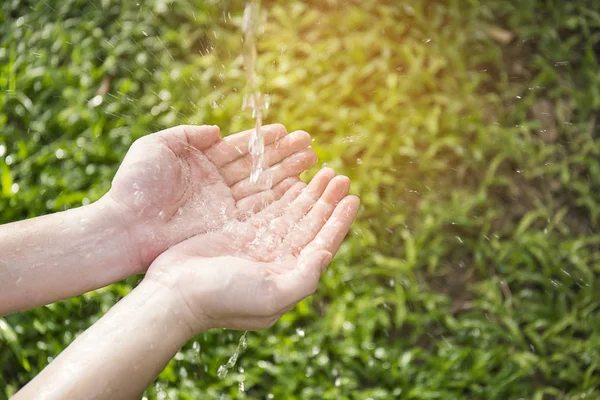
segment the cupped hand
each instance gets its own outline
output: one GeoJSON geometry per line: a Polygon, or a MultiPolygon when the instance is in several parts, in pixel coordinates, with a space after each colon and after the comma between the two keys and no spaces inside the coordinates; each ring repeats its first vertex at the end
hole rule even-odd
{"type": "Polygon", "coordinates": [[[332,259],[355,217],[360,203],[357,197],[347,195],[351,181],[345,176],[338,176],[330,169],[323,169],[313,179],[308,186],[301,182],[295,184],[281,198],[247,220],[230,220],[219,230],[195,236],[171,248],[159,256],[149,269],[145,279],[168,287],[177,297],[187,316],[186,322],[194,334],[215,327],[253,330],[270,326],[299,301],[313,293],[316,289],[322,272],[332,259]]]}
{"type": "Polygon", "coordinates": [[[132,145],[114,179],[110,190],[103,200],[118,208],[130,237],[132,249],[132,273],[142,273],[157,256],[171,246],[195,235],[219,229],[227,222],[246,213],[256,212],[278,198],[298,180],[296,176],[316,163],[316,155],[309,147],[311,138],[306,132],[298,131],[288,134],[281,124],[263,126],[265,142],[265,170],[259,183],[253,185],[249,179],[251,160],[248,145],[252,130],[246,131],[221,139],[218,126],[179,126],[140,138],[132,145]]]}

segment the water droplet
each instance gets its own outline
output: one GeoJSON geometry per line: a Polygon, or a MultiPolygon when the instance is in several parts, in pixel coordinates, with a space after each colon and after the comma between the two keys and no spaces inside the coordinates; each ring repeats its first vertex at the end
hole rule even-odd
{"type": "Polygon", "coordinates": [[[386,354],[385,349],[380,347],[375,350],[374,354],[376,358],[381,359],[385,358],[386,354]]]}
{"type": "Polygon", "coordinates": [[[562,284],[556,280],[552,279],[549,279],[552,284],[557,287],[563,286],[562,285],[562,284]]]}
{"type": "Polygon", "coordinates": [[[55,155],[57,159],[63,159],[65,155],[65,153],[63,149],[60,148],[56,150],[55,155]]]}
{"type": "Polygon", "coordinates": [[[161,90],[159,94],[159,98],[164,101],[167,101],[171,99],[171,94],[169,91],[165,90],[161,90]]]}
{"type": "Polygon", "coordinates": [[[323,354],[317,358],[317,364],[321,366],[322,366],[326,365],[329,361],[329,357],[327,355],[323,354]]]}
{"type": "Polygon", "coordinates": [[[96,107],[102,104],[103,100],[103,98],[101,95],[97,95],[91,99],[88,103],[88,106],[92,108],[96,107]]]}
{"type": "Polygon", "coordinates": [[[227,369],[226,365],[223,365],[219,366],[217,374],[220,379],[221,379],[225,378],[228,373],[229,370],[227,369]]]}
{"type": "Polygon", "coordinates": [[[412,358],[412,354],[409,352],[405,352],[401,357],[399,363],[401,367],[406,367],[410,362],[412,358]]]}
{"type": "Polygon", "coordinates": [[[136,55],[136,62],[139,64],[144,64],[147,62],[148,58],[146,54],[147,53],[141,52],[136,55]]]}
{"type": "Polygon", "coordinates": [[[566,275],[570,277],[571,277],[571,274],[568,272],[563,268],[561,268],[561,271],[566,275]]]}
{"type": "Polygon", "coordinates": [[[0,145],[0,157],[4,156],[4,155],[6,152],[6,146],[4,145],[0,145]]]}
{"type": "Polygon", "coordinates": [[[192,346],[193,349],[196,353],[198,355],[200,354],[201,346],[199,342],[195,341],[192,346]]]}
{"type": "Polygon", "coordinates": [[[11,192],[14,194],[16,194],[19,190],[20,189],[19,184],[15,183],[13,183],[11,187],[11,192]]]}

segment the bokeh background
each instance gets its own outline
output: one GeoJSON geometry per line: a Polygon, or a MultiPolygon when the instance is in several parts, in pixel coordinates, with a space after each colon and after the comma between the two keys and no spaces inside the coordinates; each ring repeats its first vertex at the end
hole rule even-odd
{"type": "MultiPolygon", "coordinates": [[[[272,105],[267,121],[311,132],[320,161],[349,176],[363,204],[359,218],[313,298],[303,301],[270,330],[247,333],[247,346],[234,369],[222,380],[216,373],[236,349],[241,332],[214,331],[198,336],[179,352],[144,395],[148,399],[595,399],[600,381],[600,233],[600,134],[597,117],[600,106],[600,5],[594,0],[353,0],[263,1],[267,14],[259,49],[259,69],[263,90],[271,95],[272,105]]],[[[226,134],[253,126],[249,113],[241,110],[245,79],[242,64],[241,1],[189,0],[4,0],[0,6],[0,222],[13,221],[89,204],[105,193],[121,159],[135,138],[178,123],[218,124],[226,134]]],[[[11,396],[136,284],[139,278],[132,279],[65,301],[0,319],[0,400],[11,396]]]]}

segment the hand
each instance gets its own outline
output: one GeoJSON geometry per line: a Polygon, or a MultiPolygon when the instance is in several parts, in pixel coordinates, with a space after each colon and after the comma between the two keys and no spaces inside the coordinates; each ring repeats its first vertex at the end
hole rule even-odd
{"type": "Polygon", "coordinates": [[[281,199],[245,221],[230,220],[219,230],[195,236],[171,248],[159,256],[151,266],[144,280],[165,286],[180,299],[180,303],[193,334],[215,327],[254,330],[270,326],[299,301],[316,290],[321,274],[336,252],[356,215],[360,202],[356,196],[347,196],[350,184],[348,177],[338,176],[330,169],[322,169],[307,186],[301,182],[297,183],[285,193],[281,199]]]}
{"type": "Polygon", "coordinates": [[[248,145],[252,130],[246,131],[220,139],[218,126],[178,126],[138,139],[132,146],[115,176],[110,190],[103,200],[117,208],[128,231],[133,251],[132,273],[141,273],[161,253],[169,247],[194,235],[221,228],[225,222],[238,217],[243,213],[256,212],[279,197],[298,180],[296,176],[316,163],[316,154],[309,148],[310,136],[305,132],[297,131],[287,135],[284,126],[277,124],[263,127],[265,143],[265,170],[262,174],[267,185],[251,184],[249,178],[251,161],[248,145]]]}

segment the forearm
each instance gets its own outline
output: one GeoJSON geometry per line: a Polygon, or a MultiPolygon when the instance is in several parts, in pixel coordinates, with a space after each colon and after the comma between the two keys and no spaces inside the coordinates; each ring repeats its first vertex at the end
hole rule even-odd
{"type": "Polygon", "coordinates": [[[24,399],[137,399],[174,355],[192,336],[192,331],[185,323],[181,303],[172,297],[172,291],[155,283],[143,281],[138,287],[116,305],[102,318],[78,338],[31,382],[15,396],[13,400],[24,399]]]}
{"type": "Polygon", "coordinates": [[[0,226],[0,315],[14,312],[46,304],[104,286],[124,278],[135,269],[135,255],[131,248],[129,236],[116,210],[107,203],[102,200],[93,204],[63,212],[0,226]]]}

